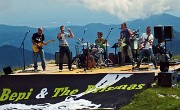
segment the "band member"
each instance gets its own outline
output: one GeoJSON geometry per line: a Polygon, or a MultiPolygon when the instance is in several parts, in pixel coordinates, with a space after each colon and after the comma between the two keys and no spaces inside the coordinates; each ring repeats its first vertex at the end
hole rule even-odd
{"type": "Polygon", "coordinates": [[[119,46],[121,46],[121,50],[120,48],[121,54],[121,58],[122,62],[121,60],[121,65],[124,66],[125,64],[125,53],[127,52],[128,55],[131,61],[133,66],[135,65],[134,59],[133,58],[131,49],[130,44],[130,38],[132,37],[132,33],[131,30],[126,27],[126,23],[125,22],[121,24],[121,29],[122,31],[120,33],[120,38],[118,42],[119,46]]]}
{"type": "Polygon", "coordinates": [[[154,39],[153,35],[151,33],[151,28],[149,25],[146,29],[146,33],[143,33],[139,41],[139,47],[140,51],[138,60],[137,65],[135,68],[135,69],[139,69],[141,63],[142,57],[146,55],[151,56],[153,64],[154,64],[155,69],[158,69],[157,65],[153,52],[152,48],[152,44],[154,39]]]}
{"type": "Polygon", "coordinates": [[[106,54],[105,49],[106,43],[106,39],[103,38],[103,33],[101,32],[97,32],[97,37],[98,37],[95,41],[95,43],[98,47],[103,49],[104,53],[104,57],[106,60],[106,54]]]}
{"type": "Polygon", "coordinates": [[[42,46],[42,44],[45,45],[48,43],[44,42],[45,38],[43,32],[43,28],[38,28],[38,32],[34,33],[32,37],[32,41],[33,45],[37,46],[38,50],[37,52],[33,51],[33,56],[34,66],[34,70],[37,71],[38,66],[37,62],[38,54],[40,56],[42,68],[44,72],[46,70],[46,66],[45,62],[44,53],[42,46]]]}
{"type": "Polygon", "coordinates": [[[59,39],[60,55],[59,70],[61,72],[63,68],[63,60],[65,53],[67,55],[68,61],[68,67],[69,71],[72,71],[72,66],[71,61],[72,63],[71,59],[72,60],[70,51],[68,43],[68,38],[73,38],[74,36],[74,35],[70,29],[68,28],[69,33],[65,32],[65,26],[63,25],[61,26],[60,27],[60,32],[57,37],[59,39]]]}

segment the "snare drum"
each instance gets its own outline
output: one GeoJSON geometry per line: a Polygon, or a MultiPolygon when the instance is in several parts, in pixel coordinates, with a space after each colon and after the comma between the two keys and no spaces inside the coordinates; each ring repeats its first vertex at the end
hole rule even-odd
{"type": "Polygon", "coordinates": [[[98,48],[98,53],[101,54],[99,53],[104,53],[104,49],[102,48],[98,48]]]}

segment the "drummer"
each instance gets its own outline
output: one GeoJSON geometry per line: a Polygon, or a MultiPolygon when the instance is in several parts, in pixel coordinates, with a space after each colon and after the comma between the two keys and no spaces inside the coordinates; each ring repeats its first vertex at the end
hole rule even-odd
{"type": "Polygon", "coordinates": [[[103,52],[104,55],[105,60],[106,59],[106,55],[105,52],[106,54],[105,49],[106,43],[106,39],[103,38],[103,33],[101,32],[97,32],[97,37],[99,37],[95,40],[95,44],[96,44],[98,48],[102,48],[104,53],[103,52]]]}

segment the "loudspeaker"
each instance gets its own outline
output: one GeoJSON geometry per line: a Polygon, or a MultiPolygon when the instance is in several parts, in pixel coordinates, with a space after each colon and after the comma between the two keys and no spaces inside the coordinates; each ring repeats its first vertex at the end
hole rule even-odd
{"type": "Polygon", "coordinates": [[[158,85],[161,86],[171,86],[177,83],[177,73],[175,72],[162,72],[158,73],[158,85]]]}
{"type": "MultiPolygon", "coordinates": [[[[55,64],[59,64],[60,60],[60,52],[55,52],[55,64]]],[[[66,54],[65,53],[63,60],[63,64],[68,64],[68,59],[66,54]]],[[[72,54],[71,53],[71,55],[72,55],[72,54]]]]}
{"type": "Polygon", "coordinates": [[[161,26],[155,26],[154,29],[154,37],[158,39],[161,39],[163,36],[163,27],[161,26]]]}
{"type": "Polygon", "coordinates": [[[164,26],[164,32],[165,38],[169,38],[169,39],[173,38],[173,26],[164,26]]]}
{"type": "Polygon", "coordinates": [[[113,53],[109,53],[109,58],[113,63],[114,64],[118,64],[118,55],[116,55],[113,53]]]}
{"type": "Polygon", "coordinates": [[[160,71],[163,72],[168,72],[169,70],[169,62],[164,62],[160,61],[160,71]]]}
{"type": "Polygon", "coordinates": [[[13,72],[10,66],[6,66],[8,67],[4,67],[3,70],[5,75],[12,74],[13,74],[13,72]]]}

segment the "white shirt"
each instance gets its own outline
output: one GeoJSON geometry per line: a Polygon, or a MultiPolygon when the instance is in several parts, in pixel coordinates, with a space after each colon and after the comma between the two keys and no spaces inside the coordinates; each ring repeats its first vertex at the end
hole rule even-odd
{"type": "MultiPolygon", "coordinates": [[[[63,35],[62,33],[62,39],[58,38],[59,40],[59,46],[62,46],[67,45],[68,47],[68,38],[70,34],[66,32],[65,31],[63,35]]],[[[58,36],[59,38],[61,34],[59,32],[58,36]]]]}
{"type": "MultiPolygon", "coordinates": [[[[145,39],[146,41],[148,37],[148,40],[149,41],[153,42],[154,38],[152,34],[150,34],[149,39],[148,36],[146,33],[143,33],[140,39],[142,39],[142,42],[145,42],[145,39]]],[[[147,41],[145,47],[142,49],[147,49],[152,48],[152,45],[148,42],[147,41]]]]}

